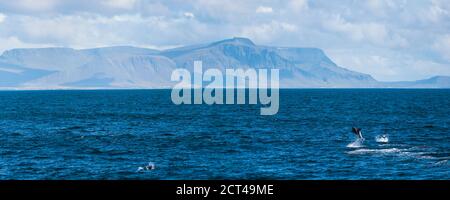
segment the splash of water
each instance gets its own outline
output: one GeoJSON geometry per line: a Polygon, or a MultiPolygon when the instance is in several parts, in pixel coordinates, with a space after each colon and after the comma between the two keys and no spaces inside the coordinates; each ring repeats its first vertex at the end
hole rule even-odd
{"type": "Polygon", "coordinates": [[[364,147],[363,142],[364,142],[364,138],[359,138],[357,139],[353,142],[347,145],[348,148],[359,148],[364,147]]]}
{"type": "Polygon", "coordinates": [[[378,135],[375,137],[375,141],[379,143],[388,143],[389,141],[389,139],[387,135],[378,135]]]}

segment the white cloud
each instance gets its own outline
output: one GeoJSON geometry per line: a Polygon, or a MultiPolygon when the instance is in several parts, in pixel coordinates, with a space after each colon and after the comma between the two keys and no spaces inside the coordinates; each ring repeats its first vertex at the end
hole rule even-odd
{"type": "Polygon", "coordinates": [[[184,15],[185,17],[190,18],[194,18],[195,16],[193,13],[189,12],[185,12],[184,15]]]}
{"type": "MultiPolygon", "coordinates": [[[[450,11],[445,9],[445,6],[443,6],[441,1],[432,1],[430,6],[429,6],[427,10],[424,11],[424,14],[425,18],[431,22],[436,23],[440,21],[445,17],[449,17],[450,15],[450,11]]],[[[448,2],[445,3],[448,4],[448,2]]]]}
{"type": "Polygon", "coordinates": [[[17,8],[26,10],[31,11],[35,11],[39,12],[46,11],[53,9],[57,4],[58,3],[57,0],[41,0],[37,1],[33,0],[16,0],[14,5],[18,7],[17,8]]]}
{"type": "Polygon", "coordinates": [[[114,8],[125,9],[129,9],[133,8],[136,2],[136,0],[102,0],[102,2],[103,4],[114,8]]]}
{"type": "Polygon", "coordinates": [[[26,43],[20,40],[16,37],[1,38],[0,36],[0,54],[4,52],[5,50],[9,50],[11,46],[14,46],[16,48],[32,48],[47,47],[52,45],[46,44],[40,44],[26,43]]]}
{"type": "Polygon", "coordinates": [[[355,23],[350,22],[346,20],[340,15],[336,15],[324,21],[322,25],[324,29],[331,31],[333,33],[337,33],[342,35],[342,37],[346,37],[356,42],[368,44],[369,43],[377,47],[390,47],[394,48],[401,47],[407,47],[409,44],[407,40],[397,33],[396,33],[389,29],[388,25],[384,23],[373,22],[355,23]]]}
{"type": "Polygon", "coordinates": [[[349,69],[365,73],[372,75],[376,79],[382,81],[394,81],[405,80],[410,81],[429,78],[430,77],[438,75],[450,75],[450,69],[447,65],[428,60],[426,60],[403,54],[396,52],[376,52],[356,50],[336,49],[336,50],[327,51],[333,61],[335,61],[338,65],[343,66],[349,69]]]}
{"type": "Polygon", "coordinates": [[[371,53],[364,52],[360,52],[357,50],[332,50],[327,52],[332,60],[339,65],[349,69],[368,74],[372,75],[375,79],[384,81],[397,80],[391,77],[399,77],[399,70],[396,66],[391,63],[389,58],[385,57],[385,55],[379,55],[371,53]]]}
{"type": "Polygon", "coordinates": [[[439,54],[450,62],[450,34],[445,35],[437,39],[433,46],[434,48],[439,54]]]}
{"type": "Polygon", "coordinates": [[[256,10],[256,13],[272,13],[273,11],[272,7],[259,6],[256,10]]]}
{"type": "Polygon", "coordinates": [[[303,10],[308,8],[308,0],[291,0],[289,6],[293,9],[297,11],[303,10]]]}
{"type": "Polygon", "coordinates": [[[0,23],[1,23],[6,19],[6,15],[5,15],[1,13],[0,14],[0,23]]]}
{"type": "MultiPolygon", "coordinates": [[[[86,14],[87,15],[63,15],[52,17],[46,17],[38,18],[27,16],[17,16],[13,19],[8,21],[7,26],[0,26],[0,38],[14,37],[25,43],[46,44],[52,46],[62,46],[78,48],[89,48],[105,46],[124,45],[128,45],[148,47],[154,47],[160,49],[168,47],[179,46],[186,43],[186,41],[195,41],[192,43],[197,43],[214,40],[216,37],[223,38],[227,36],[217,34],[227,32],[219,30],[224,27],[219,26],[212,31],[206,26],[193,19],[186,19],[184,15],[177,18],[169,18],[156,16],[124,15],[107,16],[86,14]]],[[[16,43],[9,42],[10,48],[17,48],[16,43]]]]}
{"type": "Polygon", "coordinates": [[[251,38],[259,42],[265,42],[265,43],[269,42],[275,38],[282,37],[283,35],[295,32],[298,29],[295,25],[284,22],[274,21],[269,22],[271,23],[260,24],[252,26],[244,27],[242,30],[241,35],[246,37],[251,38]]]}
{"type": "Polygon", "coordinates": [[[367,6],[371,12],[376,14],[379,15],[383,15],[388,14],[385,12],[396,7],[396,5],[394,1],[388,0],[367,0],[366,2],[367,6]]]}

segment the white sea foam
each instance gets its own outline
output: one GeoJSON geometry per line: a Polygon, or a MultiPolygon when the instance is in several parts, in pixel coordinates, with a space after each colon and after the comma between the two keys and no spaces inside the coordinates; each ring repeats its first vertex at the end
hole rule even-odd
{"type": "Polygon", "coordinates": [[[363,144],[364,140],[365,139],[358,138],[358,139],[351,143],[346,146],[349,148],[360,148],[365,146],[363,144]]]}
{"type": "Polygon", "coordinates": [[[433,164],[435,166],[447,166],[448,164],[448,160],[442,160],[440,161],[439,161],[433,164]]]}
{"type": "Polygon", "coordinates": [[[387,135],[379,135],[375,137],[375,141],[379,143],[388,143],[389,141],[389,139],[387,135]]]}
{"type": "Polygon", "coordinates": [[[435,166],[447,166],[448,164],[448,157],[438,158],[433,156],[427,155],[429,153],[425,152],[413,152],[409,151],[413,148],[407,149],[392,148],[376,149],[375,149],[362,148],[347,152],[348,154],[359,155],[371,154],[380,155],[392,155],[402,157],[409,159],[431,160],[439,160],[432,164],[435,166]]]}
{"type": "Polygon", "coordinates": [[[387,149],[359,149],[348,152],[350,154],[374,154],[379,153],[383,154],[392,153],[398,153],[403,151],[403,149],[394,148],[391,148],[387,149]]]}

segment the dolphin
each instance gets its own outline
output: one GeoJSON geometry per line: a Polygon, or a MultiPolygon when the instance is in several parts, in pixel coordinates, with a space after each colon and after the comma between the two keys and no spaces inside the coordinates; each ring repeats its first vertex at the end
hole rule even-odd
{"type": "Polygon", "coordinates": [[[146,171],[154,170],[155,168],[155,164],[151,162],[150,161],[147,166],[139,167],[137,171],[139,172],[146,171]]]}
{"type": "Polygon", "coordinates": [[[358,138],[363,139],[362,132],[361,133],[361,128],[352,127],[352,131],[358,138]]]}

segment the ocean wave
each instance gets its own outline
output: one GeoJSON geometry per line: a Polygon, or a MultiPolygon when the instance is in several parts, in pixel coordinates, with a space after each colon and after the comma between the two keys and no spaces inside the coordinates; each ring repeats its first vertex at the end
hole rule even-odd
{"type": "Polygon", "coordinates": [[[446,166],[448,165],[448,161],[450,157],[444,157],[434,156],[438,154],[436,152],[432,152],[414,151],[418,149],[416,147],[406,148],[397,148],[393,148],[371,149],[367,148],[363,148],[347,152],[348,154],[359,155],[371,154],[374,155],[374,154],[381,155],[392,155],[410,159],[429,160],[433,162],[433,166],[446,166]]]}
{"type": "Polygon", "coordinates": [[[347,153],[352,154],[370,154],[379,153],[383,154],[390,153],[396,153],[404,151],[402,150],[404,149],[393,148],[390,148],[386,149],[359,149],[347,152],[347,153]]]}
{"type": "Polygon", "coordinates": [[[448,166],[449,164],[448,160],[441,160],[436,162],[432,165],[437,166],[448,166]]]}

